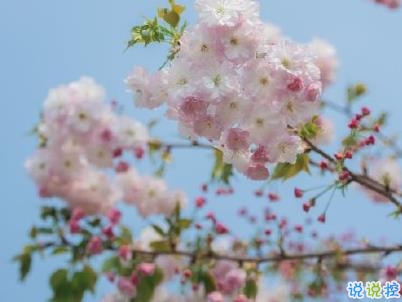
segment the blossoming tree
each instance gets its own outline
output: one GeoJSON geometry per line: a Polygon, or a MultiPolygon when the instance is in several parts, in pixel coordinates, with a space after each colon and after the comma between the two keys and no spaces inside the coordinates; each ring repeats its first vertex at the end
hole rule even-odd
{"type": "MultiPolygon", "coordinates": [[[[357,100],[366,93],[364,84],[351,85],[347,91],[347,100],[343,106],[323,100],[326,88],[334,81],[338,64],[335,48],[323,40],[316,39],[307,44],[300,44],[283,35],[278,27],[261,20],[257,0],[195,0],[198,20],[186,23],[181,16],[186,7],[169,0],[167,8],[159,8],[156,17],[132,28],[128,48],[143,44],[168,42],[169,51],[159,70],[150,72],[138,66],[127,76],[126,83],[134,98],[136,106],[152,109],[162,106],[166,118],[175,121],[182,139],[176,142],[151,135],[152,122],[146,126],[121,111],[117,102],[108,102],[104,89],[91,78],[86,77],[49,90],[35,131],[40,145],[26,163],[26,168],[37,186],[39,195],[45,199],[57,197],[63,204],[51,200],[41,207],[41,223],[30,230],[31,241],[15,258],[20,267],[21,280],[26,277],[30,269],[33,255],[38,253],[50,256],[65,254],[70,259],[51,275],[52,301],[65,302],[82,301],[86,294],[95,291],[99,278],[108,279],[117,289],[103,301],[205,301],[216,302],[227,301],[246,302],[293,301],[309,297],[324,301],[346,290],[347,280],[397,282],[401,268],[383,263],[384,256],[402,251],[401,245],[374,244],[346,235],[323,238],[311,227],[326,223],[328,206],[337,192],[345,193],[350,186],[364,191],[370,199],[392,209],[394,217],[402,214],[401,192],[402,176],[396,159],[402,155],[402,150],[382,131],[386,117],[371,112],[367,106],[358,107],[357,100]],[[267,183],[279,185],[306,172],[313,183],[325,177],[327,184],[313,189],[292,187],[292,197],[300,202],[300,213],[305,216],[324,198],[329,199],[325,210],[304,225],[294,224],[284,217],[280,217],[268,206],[261,207],[259,217],[248,212],[248,203],[238,210],[238,218],[246,232],[239,232],[239,224],[227,225],[213,212],[213,198],[232,197],[242,188],[233,186],[233,179],[240,175],[242,180],[255,183],[256,189],[251,198],[266,198],[273,203],[282,197],[266,187],[267,183]],[[211,171],[196,198],[190,200],[183,191],[169,188],[163,177],[177,148],[190,153],[199,148],[213,155],[211,171]],[[332,140],[334,125],[321,115],[323,107],[344,113],[349,120],[348,133],[339,143],[335,154],[325,151],[325,145],[332,140]],[[136,208],[136,219],[147,226],[140,231],[131,230],[123,224],[119,201],[136,208]],[[138,172],[137,163],[151,160],[159,166],[156,173],[138,172]],[[377,157],[375,149],[387,147],[393,156],[377,157]],[[266,287],[273,280],[281,280],[281,286],[274,289],[266,287]],[[375,262],[366,258],[373,254],[378,256],[375,262]]],[[[394,10],[399,7],[399,0],[376,1],[394,10]]],[[[186,177],[192,177],[188,171],[182,171],[186,177]]]]}

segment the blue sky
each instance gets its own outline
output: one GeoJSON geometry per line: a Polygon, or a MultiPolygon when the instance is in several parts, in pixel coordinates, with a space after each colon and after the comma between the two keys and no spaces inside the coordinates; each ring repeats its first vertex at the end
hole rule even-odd
{"type": "MultiPolygon", "coordinates": [[[[0,130],[2,163],[0,193],[2,200],[0,204],[0,284],[0,298],[5,301],[45,301],[50,295],[47,280],[49,274],[61,261],[36,259],[32,274],[23,285],[17,282],[17,266],[9,261],[27,241],[27,230],[37,219],[39,206],[42,202],[36,195],[36,190],[23,168],[23,162],[34,150],[36,141],[27,134],[37,120],[40,108],[49,88],[78,79],[82,75],[92,76],[105,87],[110,98],[114,98],[124,105],[128,113],[145,122],[161,113],[135,110],[123,84],[123,79],[134,65],[143,65],[151,70],[160,65],[165,55],[163,47],[137,48],[124,52],[125,45],[131,26],[142,21],[142,16],[152,16],[157,6],[163,6],[166,1],[137,1],[75,0],[65,1],[43,0],[39,1],[1,0],[0,5],[0,35],[1,39],[0,80],[2,88],[0,130]]],[[[402,129],[400,119],[402,95],[401,84],[402,74],[402,44],[401,23],[402,11],[394,12],[365,0],[324,1],[320,0],[263,0],[262,13],[264,19],[280,26],[286,35],[300,42],[306,42],[315,37],[321,37],[329,41],[337,48],[341,64],[336,84],[327,91],[326,98],[341,104],[344,97],[345,88],[348,84],[361,81],[368,85],[370,94],[362,101],[376,111],[390,111],[390,133],[399,133],[402,129]]],[[[346,199],[338,195],[331,206],[327,224],[321,228],[323,233],[352,229],[369,238],[379,238],[383,236],[396,240],[402,223],[385,218],[392,208],[370,204],[361,193],[352,190],[346,199]]],[[[207,178],[210,156],[202,152],[197,153],[197,161],[192,160],[195,155],[182,151],[168,173],[168,181],[172,187],[183,188],[192,196],[196,194],[199,183],[207,178]]],[[[230,224],[232,209],[243,202],[252,187],[240,177],[237,183],[240,190],[237,200],[221,199],[214,205],[230,224]]],[[[301,216],[300,205],[283,202],[277,206],[278,210],[298,220],[301,216]]],[[[158,133],[172,139],[177,137],[174,123],[166,121],[166,127],[158,133]]],[[[328,114],[341,129],[345,129],[345,120],[337,114],[328,114]]],[[[195,17],[191,1],[177,1],[188,5],[187,17],[193,22],[195,17]]],[[[306,178],[297,179],[297,184],[307,184],[310,180],[306,178]]],[[[291,187],[277,188],[283,193],[291,187]]],[[[94,297],[87,297],[86,301],[95,301],[94,297]]]]}

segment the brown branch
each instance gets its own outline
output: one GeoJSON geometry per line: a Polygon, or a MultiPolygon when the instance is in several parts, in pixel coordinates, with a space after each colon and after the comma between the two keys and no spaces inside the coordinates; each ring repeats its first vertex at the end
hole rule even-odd
{"type": "Polygon", "coordinates": [[[286,260],[303,260],[325,258],[329,258],[341,256],[345,256],[382,253],[387,254],[398,252],[402,252],[402,246],[386,247],[378,247],[370,246],[370,247],[350,249],[341,251],[342,250],[331,250],[320,252],[316,252],[301,254],[282,254],[264,257],[247,257],[224,255],[211,253],[205,254],[188,251],[148,251],[133,249],[133,253],[152,256],[167,255],[189,257],[194,257],[200,259],[206,259],[225,260],[244,263],[248,262],[260,264],[263,263],[278,262],[286,260]]]}
{"type": "Polygon", "coordinates": [[[208,149],[210,150],[215,148],[211,145],[200,143],[197,141],[192,141],[188,143],[184,142],[177,142],[179,143],[174,142],[170,143],[171,142],[164,142],[156,139],[148,142],[148,145],[157,146],[160,148],[173,149],[171,148],[178,149],[187,149],[192,148],[208,149]]]}
{"type": "MultiPolygon", "coordinates": [[[[253,263],[257,264],[279,262],[289,260],[310,260],[332,258],[343,256],[363,255],[372,254],[381,254],[388,255],[392,253],[398,253],[402,252],[402,245],[391,246],[387,247],[383,246],[379,247],[370,245],[370,246],[358,248],[341,250],[339,249],[299,254],[275,253],[277,254],[262,257],[236,256],[220,254],[211,252],[205,253],[194,251],[175,250],[157,251],[153,251],[133,248],[132,253],[136,255],[150,256],[153,258],[163,255],[186,257],[192,259],[200,259],[223,260],[241,263],[253,263]]],[[[41,248],[63,247],[73,247],[71,243],[60,242],[60,243],[51,242],[43,243],[41,248]]],[[[367,268],[366,264],[358,265],[348,262],[343,263],[337,263],[336,265],[345,269],[349,267],[367,268]]],[[[117,250],[114,247],[110,246],[106,249],[113,251],[117,250]]]]}
{"type": "MultiPolygon", "coordinates": [[[[390,188],[369,177],[366,175],[361,175],[353,172],[349,169],[347,167],[343,167],[343,170],[348,172],[350,176],[350,181],[355,182],[365,187],[370,190],[375,192],[385,197],[398,208],[398,210],[402,212],[402,204],[395,198],[394,194],[400,194],[400,193],[390,189],[390,188]]],[[[336,164],[337,162],[334,157],[333,157],[315,145],[308,139],[304,138],[304,141],[310,149],[333,164],[336,164]]]]}

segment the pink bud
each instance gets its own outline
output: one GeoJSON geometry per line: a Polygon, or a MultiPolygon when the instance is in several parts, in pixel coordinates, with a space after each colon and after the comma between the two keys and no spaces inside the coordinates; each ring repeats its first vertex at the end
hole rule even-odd
{"type": "Polygon", "coordinates": [[[361,110],[363,116],[365,116],[370,115],[370,111],[369,108],[365,107],[364,106],[361,110]]]}
{"type": "Polygon", "coordinates": [[[296,198],[300,198],[303,197],[303,190],[300,189],[296,187],[294,190],[294,194],[296,198]]]}
{"type": "Polygon", "coordinates": [[[116,148],[113,152],[113,157],[120,157],[123,153],[123,149],[121,148],[116,148]]]}
{"type": "Polygon", "coordinates": [[[192,271],[189,269],[185,269],[183,272],[183,277],[187,279],[191,277],[192,275],[192,271]]]}
{"type": "Polygon", "coordinates": [[[82,219],[85,215],[84,211],[80,208],[75,208],[72,210],[71,219],[71,220],[78,221],[82,219]]]}
{"type": "Polygon", "coordinates": [[[350,177],[350,173],[347,171],[346,170],[342,171],[339,175],[339,180],[343,182],[344,182],[348,181],[350,177]]]}
{"type": "Polygon", "coordinates": [[[279,226],[280,229],[282,229],[286,227],[288,222],[286,218],[282,218],[280,221],[279,226]]]}
{"type": "Polygon", "coordinates": [[[328,169],[328,163],[324,161],[321,161],[320,163],[320,167],[323,171],[324,170],[328,169]]]}
{"type": "Polygon", "coordinates": [[[97,236],[93,236],[90,240],[87,245],[87,249],[90,254],[95,255],[102,253],[103,249],[103,245],[102,240],[101,238],[97,236]]]}
{"type": "Polygon", "coordinates": [[[136,288],[129,278],[124,277],[120,277],[118,281],[117,286],[120,292],[124,295],[130,298],[133,298],[135,295],[136,297],[136,288]]]}
{"type": "Polygon", "coordinates": [[[287,88],[291,91],[296,92],[300,91],[303,87],[303,83],[301,78],[297,77],[296,77],[291,80],[291,81],[287,86],[287,88]]]}
{"type": "Polygon", "coordinates": [[[73,220],[71,218],[68,222],[70,233],[75,234],[80,233],[81,229],[79,222],[77,220],[73,220]]]}
{"type": "Polygon", "coordinates": [[[268,199],[272,202],[277,201],[280,199],[278,194],[270,192],[268,195],[268,199]]]}
{"type": "Polygon", "coordinates": [[[353,155],[353,153],[352,152],[348,150],[349,151],[346,151],[344,155],[346,157],[344,158],[351,159],[352,159],[353,155]]]}
{"type": "Polygon", "coordinates": [[[216,222],[216,218],[214,213],[210,212],[208,214],[207,212],[206,218],[210,220],[215,224],[216,222]]]}
{"type": "Polygon", "coordinates": [[[221,234],[226,234],[230,231],[227,228],[227,227],[220,223],[217,223],[215,227],[216,234],[217,233],[223,235],[221,234]]]}
{"type": "Polygon", "coordinates": [[[317,219],[319,222],[324,223],[326,222],[326,217],[325,213],[324,213],[320,215],[317,219]]]}
{"type": "Polygon", "coordinates": [[[130,167],[128,163],[124,161],[121,161],[116,165],[115,170],[117,173],[123,173],[128,171],[130,167]]]}
{"type": "Polygon", "coordinates": [[[132,284],[136,285],[138,284],[140,279],[139,278],[136,272],[133,272],[130,277],[130,282],[131,280],[132,284]]]}
{"type": "Polygon", "coordinates": [[[118,209],[112,208],[108,210],[107,215],[108,218],[113,225],[114,225],[118,224],[120,220],[122,215],[120,211],[118,209]]]}
{"type": "Polygon", "coordinates": [[[154,263],[141,263],[138,268],[138,271],[144,275],[147,276],[153,275],[155,271],[156,267],[154,263]]]}
{"type": "Polygon", "coordinates": [[[204,197],[198,197],[195,202],[197,208],[201,208],[205,205],[206,201],[204,197]]]}
{"type": "Polygon", "coordinates": [[[143,147],[141,146],[136,146],[134,150],[134,154],[137,159],[142,159],[144,157],[145,151],[143,147]]]}
{"type": "Polygon", "coordinates": [[[333,156],[338,160],[343,160],[344,158],[344,154],[340,152],[337,153],[333,156]]]}
{"type": "Polygon", "coordinates": [[[108,281],[110,282],[114,282],[115,280],[116,275],[115,274],[114,272],[109,271],[105,273],[105,275],[108,281]]]}
{"type": "Polygon", "coordinates": [[[255,196],[257,197],[261,197],[263,195],[263,191],[261,190],[256,190],[254,193],[255,196]]]}
{"type": "Polygon", "coordinates": [[[371,135],[365,140],[365,144],[368,145],[374,145],[375,143],[375,137],[371,135]]]}
{"type": "Polygon", "coordinates": [[[109,142],[111,141],[113,136],[111,130],[109,129],[104,129],[101,133],[101,139],[105,142],[109,142]]]}
{"type": "Polygon", "coordinates": [[[305,212],[309,212],[310,208],[311,208],[311,204],[309,202],[305,202],[304,204],[303,202],[303,209],[305,212]]]}
{"type": "Polygon", "coordinates": [[[118,254],[121,259],[126,262],[131,260],[132,256],[131,247],[128,245],[123,245],[119,247],[118,254]]]}
{"type": "Polygon", "coordinates": [[[296,225],[295,227],[295,231],[299,233],[302,233],[303,231],[303,226],[299,225],[296,225]]]}
{"type": "Polygon", "coordinates": [[[348,126],[350,129],[354,129],[358,128],[359,124],[359,120],[355,118],[353,119],[349,122],[348,126]]]}
{"type": "Polygon", "coordinates": [[[110,226],[110,225],[102,229],[102,233],[109,238],[113,238],[114,237],[113,226],[110,226]]]}
{"type": "Polygon", "coordinates": [[[271,221],[276,219],[277,218],[276,214],[270,213],[272,214],[266,214],[265,216],[265,220],[267,221],[271,221]]]}

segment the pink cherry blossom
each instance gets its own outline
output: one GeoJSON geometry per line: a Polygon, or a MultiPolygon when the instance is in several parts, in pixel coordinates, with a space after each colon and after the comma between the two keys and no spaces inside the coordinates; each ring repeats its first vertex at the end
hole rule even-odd
{"type": "Polygon", "coordinates": [[[156,267],[157,266],[153,263],[141,263],[140,265],[139,263],[138,270],[139,272],[146,276],[153,275],[155,271],[156,267]]]}

